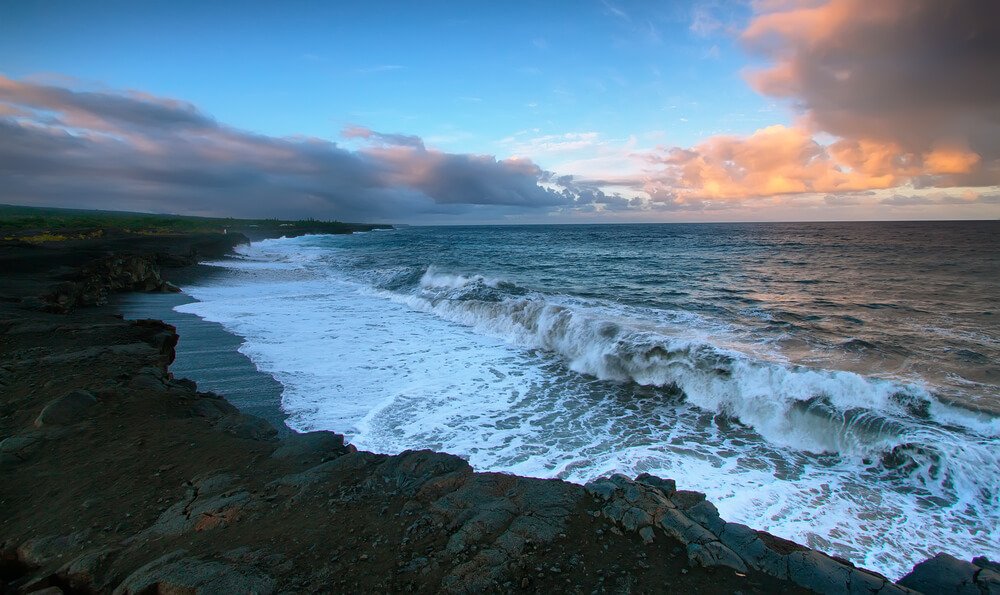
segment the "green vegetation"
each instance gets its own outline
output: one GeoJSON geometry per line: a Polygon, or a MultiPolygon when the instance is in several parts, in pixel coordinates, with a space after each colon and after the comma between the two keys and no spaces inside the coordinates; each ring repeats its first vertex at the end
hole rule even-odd
{"type": "Polygon", "coordinates": [[[392,227],[388,225],[378,225],[347,223],[337,221],[258,219],[213,218],[112,211],[65,209],[0,205],[0,238],[9,240],[14,239],[36,243],[100,237],[110,232],[139,235],[163,235],[231,231],[236,231],[254,235],[272,235],[280,233],[346,233],[392,227]]]}

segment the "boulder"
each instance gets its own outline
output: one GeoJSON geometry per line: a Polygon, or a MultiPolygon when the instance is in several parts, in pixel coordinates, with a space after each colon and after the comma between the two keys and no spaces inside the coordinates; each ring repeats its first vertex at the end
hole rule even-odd
{"type": "MultiPolygon", "coordinates": [[[[981,590],[976,581],[977,575],[983,572],[981,568],[969,562],[960,560],[948,554],[941,553],[914,566],[911,572],[898,581],[899,585],[924,593],[944,593],[960,595],[980,595],[991,592],[987,590],[981,590]]],[[[994,584],[994,592],[1000,592],[1000,585],[994,584]]]]}
{"type": "Polygon", "coordinates": [[[738,554],[748,565],[769,575],[784,580],[788,578],[788,567],[787,562],[783,554],[770,548],[761,538],[759,533],[743,524],[726,522],[722,531],[718,533],[721,542],[738,554]]]}
{"type": "Polygon", "coordinates": [[[692,564],[704,567],[714,567],[723,566],[731,568],[737,572],[744,573],[748,572],[747,566],[736,553],[718,541],[714,541],[703,544],[692,543],[687,546],[687,552],[689,560],[692,564]]]}
{"type": "Polygon", "coordinates": [[[277,439],[277,430],[266,420],[255,416],[244,414],[237,414],[223,418],[218,425],[223,431],[239,438],[258,441],[271,441],[277,439]]]}
{"type": "Polygon", "coordinates": [[[681,511],[674,509],[665,509],[660,520],[660,527],[669,535],[686,545],[691,543],[706,544],[718,540],[717,536],[689,518],[681,511]]]}
{"type": "Polygon", "coordinates": [[[298,434],[292,434],[284,438],[270,457],[277,460],[292,459],[314,463],[329,460],[351,452],[353,447],[345,445],[344,436],[336,433],[325,431],[317,431],[298,434]]]}
{"type": "Polygon", "coordinates": [[[268,595],[275,592],[275,583],[272,578],[252,568],[215,561],[206,561],[188,556],[185,550],[176,550],[141,567],[131,574],[113,591],[114,595],[136,595],[142,593],[183,593],[197,595],[241,593],[246,594],[268,595]]]}
{"type": "Polygon", "coordinates": [[[635,481],[661,490],[665,496],[670,497],[676,492],[676,482],[672,479],[665,479],[645,473],[643,473],[636,477],[635,481]]]}
{"type": "Polygon", "coordinates": [[[15,463],[27,460],[42,444],[40,437],[28,434],[9,437],[0,442],[0,462],[15,463]]]}
{"type": "Polygon", "coordinates": [[[80,531],[67,535],[58,535],[32,538],[19,545],[16,550],[16,558],[22,563],[31,567],[39,567],[49,562],[60,558],[78,549],[87,539],[88,533],[84,531],[80,531]]]}
{"type": "Polygon", "coordinates": [[[691,519],[698,523],[717,535],[723,531],[726,524],[721,518],[717,509],[711,502],[705,500],[685,510],[685,514],[691,519]]]}
{"type": "Polygon", "coordinates": [[[88,416],[92,407],[97,404],[97,399],[89,392],[82,390],[77,390],[69,393],[48,403],[35,420],[34,425],[38,427],[57,425],[70,425],[80,422],[88,416]]]}
{"type": "Polygon", "coordinates": [[[110,586],[101,580],[101,576],[119,550],[111,547],[101,547],[87,551],[68,562],[58,570],[57,574],[63,582],[76,592],[103,592],[110,586]]]}
{"type": "Polygon", "coordinates": [[[168,379],[167,374],[161,369],[152,366],[148,366],[140,369],[129,381],[129,387],[138,390],[146,390],[160,392],[165,391],[169,388],[166,383],[168,379]]]}
{"type": "Polygon", "coordinates": [[[981,570],[976,576],[976,584],[979,588],[981,593],[988,595],[1000,595],[1000,572],[987,568],[981,570]]]}
{"type": "Polygon", "coordinates": [[[239,410],[219,395],[209,392],[197,392],[198,400],[194,402],[190,410],[193,416],[206,418],[212,421],[216,421],[226,416],[239,414],[239,410]]]}

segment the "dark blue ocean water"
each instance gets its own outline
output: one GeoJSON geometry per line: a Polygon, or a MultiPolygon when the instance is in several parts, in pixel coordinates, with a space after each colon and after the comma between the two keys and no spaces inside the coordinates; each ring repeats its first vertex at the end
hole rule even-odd
{"type": "Polygon", "coordinates": [[[417,285],[430,266],[436,273],[508,280],[508,287],[472,287],[496,300],[529,292],[569,296],[628,308],[628,314],[647,324],[699,316],[706,331],[723,327],[748,346],[764,342],[791,361],[931,384],[936,392],[1000,412],[1000,222],[869,223],[626,225],[414,228],[391,234],[371,234],[340,243],[343,269],[351,276],[382,287],[405,291],[417,285]]]}
{"type": "Polygon", "coordinates": [[[360,447],[386,452],[425,447],[456,452],[480,468],[581,481],[612,472],[648,472],[677,479],[679,486],[706,491],[725,516],[824,549],[895,576],[928,554],[941,549],[962,557],[1000,554],[1000,225],[996,222],[707,224],[407,228],[349,236],[314,236],[257,242],[236,259],[215,263],[229,272],[219,280],[186,289],[198,302],[180,307],[246,336],[243,352],[285,386],[282,403],[294,428],[344,431],[360,447]]]}

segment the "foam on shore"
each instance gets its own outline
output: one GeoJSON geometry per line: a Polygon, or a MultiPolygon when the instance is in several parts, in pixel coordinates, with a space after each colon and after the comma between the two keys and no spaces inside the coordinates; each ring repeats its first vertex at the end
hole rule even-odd
{"type": "Polygon", "coordinates": [[[962,558],[984,553],[995,558],[1000,537],[997,502],[998,432],[996,419],[943,404],[921,386],[845,372],[804,368],[718,343],[686,319],[669,320],[654,329],[581,302],[544,296],[487,274],[459,274],[428,267],[421,271],[383,271],[377,284],[346,279],[324,261],[330,250],[307,239],[255,244],[239,259],[215,263],[229,272],[224,279],[186,288],[198,301],[177,308],[218,323],[247,339],[241,351],[285,386],[282,404],[296,430],[328,429],[344,433],[358,448],[388,453],[422,447],[459,454],[480,469],[583,482],[608,473],[648,473],[676,479],[679,486],[706,492],[727,520],[743,522],[898,577],[914,563],[941,549],[962,558]],[[683,337],[663,333],[690,328],[683,337]]]}

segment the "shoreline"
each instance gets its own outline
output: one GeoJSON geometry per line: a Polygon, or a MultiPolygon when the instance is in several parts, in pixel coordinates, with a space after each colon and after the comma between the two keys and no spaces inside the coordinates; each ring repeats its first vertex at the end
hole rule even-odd
{"type": "Polygon", "coordinates": [[[195,300],[186,294],[125,294],[107,306],[128,321],[151,319],[160,320],[176,328],[180,338],[175,349],[175,359],[169,370],[178,378],[188,378],[196,382],[200,390],[221,394],[242,412],[266,419],[282,436],[294,432],[284,424],[288,416],[281,410],[282,384],[271,375],[258,369],[251,359],[238,350],[246,339],[228,330],[220,324],[202,319],[196,315],[174,311],[174,307],[195,300]]]}
{"type": "Polygon", "coordinates": [[[194,380],[202,390],[223,394],[225,398],[243,412],[265,419],[283,436],[295,432],[284,423],[288,416],[281,408],[281,400],[284,387],[272,375],[258,369],[255,363],[238,349],[246,339],[218,324],[189,313],[178,312],[174,309],[177,305],[198,301],[183,291],[183,287],[201,279],[209,278],[218,272],[205,265],[199,264],[178,270],[184,274],[172,276],[182,293],[152,294],[135,292],[119,294],[105,307],[128,320],[154,319],[163,321],[175,327],[180,338],[175,349],[175,360],[169,369],[173,375],[194,380]]]}
{"type": "MultiPolygon", "coordinates": [[[[188,589],[194,592],[260,592],[336,590],[414,590],[418,592],[537,591],[820,592],[911,592],[887,579],[816,551],[721,519],[702,494],[680,490],[669,480],[617,476],[583,485],[474,471],[459,457],[422,450],[391,456],[356,451],[333,432],[294,433],[279,439],[275,427],[170,372],[178,339],[176,328],[158,320],[124,321],[86,303],[101,291],[170,290],[157,271],[166,262],[182,266],[211,255],[194,249],[191,237],[114,246],[109,266],[93,268],[94,257],[106,258],[107,248],[8,248],[0,254],[9,271],[0,306],[0,382],[4,389],[0,427],[0,465],[7,480],[0,489],[0,569],[3,592],[26,592],[54,586],[62,591],[139,593],[148,590],[188,589]]],[[[1000,568],[985,559],[975,564],[940,555],[900,582],[926,592],[1000,586],[1000,568]]],[[[216,248],[237,239],[215,237],[216,248]]]]}

